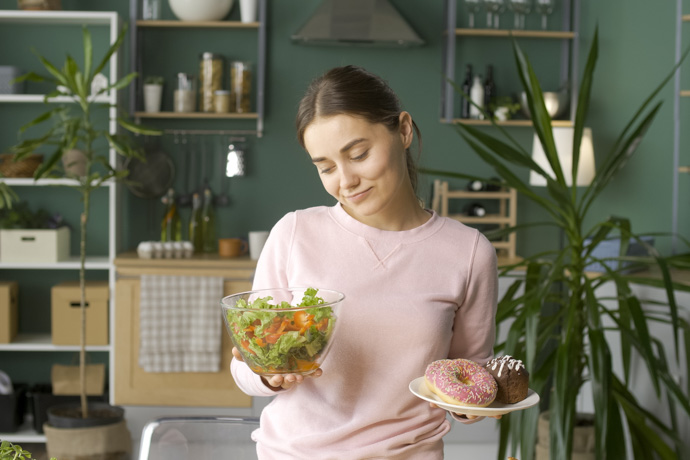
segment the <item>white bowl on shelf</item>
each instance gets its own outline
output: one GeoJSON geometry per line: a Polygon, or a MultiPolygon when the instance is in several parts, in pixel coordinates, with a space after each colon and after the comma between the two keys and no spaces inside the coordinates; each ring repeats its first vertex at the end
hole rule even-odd
{"type": "Polygon", "coordinates": [[[223,20],[230,12],[235,0],[169,0],[169,4],[173,12],[177,18],[183,21],[216,21],[223,20]]]}

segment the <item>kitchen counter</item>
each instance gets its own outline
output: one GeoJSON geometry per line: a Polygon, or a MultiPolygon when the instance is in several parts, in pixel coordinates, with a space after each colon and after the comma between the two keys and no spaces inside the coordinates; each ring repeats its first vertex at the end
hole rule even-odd
{"type": "Polygon", "coordinates": [[[113,260],[118,276],[136,276],[144,274],[175,275],[183,275],[192,270],[194,275],[201,276],[222,276],[229,279],[252,279],[257,262],[245,256],[231,258],[221,257],[216,254],[203,254],[195,255],[190,258],[141,258],[133,251],[120,254],[113,260]]]}

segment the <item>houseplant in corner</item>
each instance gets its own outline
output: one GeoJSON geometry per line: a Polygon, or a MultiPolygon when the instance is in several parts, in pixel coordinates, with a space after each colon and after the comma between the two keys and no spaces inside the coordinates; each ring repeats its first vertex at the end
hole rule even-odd
{"type": "MultiPolygon", "coordinates": [[[[120,47],[127,31],[126,25],[102,58],[98,65],[94,67],[91,35],[87,27],[83,28],[84,65],[82,70],[69,54],[62,67],[57,67],[39,54],[38,57],[47,72],[47,76],[30,73],[21,77],[35,81],[46,81],[55,86],[55,90],[45,96],[46,101],[58,96],[72,97],[73,103],[52,108],[21,128],[21,133],[31,126],[48,126],[40,137],[24,140],[11,149],[17,160],[44,146],[50,147],[52,152],[34,174],[36,180],[52,176],[66,152],[75,149],[80,149],[86,159],[83,176],[70,175],[75,185],[67,185],[79,193],[83,206],[80,218],[80,265],[79,274],[81,319],[79,364],[80,374],[80,406],[72,408],[70,428],[46,427],[46,434],[49,453],[58,457],[76,455],[84,459],[83,447],[96,438],[92,431],[107,429],[112,430],[102,437],[108,441],[105,449],[114,448],[119,450],[107,450],[103,453],[112,454],[107,458],[120,458],[117,454],[122,453],[124,459],[131,450],[131,439],[122,415],[122,408],[106,405],[96,411],[86,400],[86,350],[86,283],[85,279],[87,227],[91,194],[107,181],[117,181],[124,178],[128,172],[116,169],[107,156],[111,149],[126,157],[139,155],[127,134],[112,134],[106,129],[99,129],[104,123],[95,118],[97,110],[109,110],[110,104],[99,102],[98,95],[126,88],[137,75],[133,72],[119,80],[97,90],[96,94],[89,94],[93,78],[102,71],[120,47]],[[61,450],[66,449],[83,449],[79,452],[61,450]],[[49,120],[55,120],[49,127],[49,120]]],[[[131,132],[156,136],[160,131],[150,130],[122,119],[117,119],[118,125],[131,132]]],[[[49,418],[56,413],[57,407],[49,409],[49,418]]],[[[100,454],[93,453],[100,459],[100,454]]]]}
{"type": "MultiPolygon", "coordinates": [[[[496,136],[468,125],[457,124],[456,128],[474,152],[493,168],[504,186],[514,188],[524,197],[541,207],[548,216],[548,222],[523,224],[504,230],[510,232],[543,224],[564,234],[562,246],[529,256],[511,266],[502,268],[501,276],[515,278],[498,304],[497,327],[508,327],[507,339],[496,346],[496,353],[521,357],[530,373],[530,386],[547,401],[550,420],[548,439],[551,459],[570,460],[572,453],[573,433],[576,422],[576,402],[585,382],[590,382],[594,406],[595,458],[624,459],[630,453],[637,459],[681,459],[682,441],[676,431],[679,413],[690,414],[688,388],[682,389],[672,376],[671,365],[677,363],[686,377],[690,361],[687,352],[690,327],[679,314],[674,291],[690,289],[673,281],[670,274],[673,267],[690,268],[688,255],[664,257],[631,230],[629,219],[614,217],[589,225],[593,218],[588,213],[592,204],[634,152],[658,111],[661,103],[652,104],[658,93],[672,76],[672,71],[644,102],[628,123],[611,150],[601,161],[592,183],[586,187],[568,186],[563,173],[539,82],[527,57],[514,40],[513,48],[521,83],[527,94],[534,127],[552,170],[547,172],[533,160],[530,154],[500,126],[492,123],[503,135],[496,136]],[[668,419],[664,420],[640,401],[632,389],[631,372],[635,360],[640,363],[638,372],[646,372],[658,399],[668,405],[668,419]],[[668,359],[660,337],[651,333],[651,324],[664,324],[672,330],[675,363],[668,359]],[[593,250],[613,234],[621,238],[620,251],[616,257],[600,258],[593,250]],[[535,172],[547,180],[546,194],[537,193],[516,173],[518,169],[535,172]],[[663,293],[663,301],[649,301],[636,293],[636,286],[655,287],[663,293]],[[628,273],[621,261],[656,270],[658,276],[628,273]],[[614,372],[612,350],[616,345],[620,342],[622,372],[614,372]],[[647,256],[625,256],[630,243],[641,244],[646,250],[647,256]],[[605,271],[594,277],[585,269],[592,263],[604,263],[605,271]],[[685,338],[685,362],[680,362],[680,334],[685,338]],[[615,287],[615,294],[602,294],[603,285],[615,287]],[[631,444],[631,452],[627,452],[626,441],[631,444]],[[518,277],[514,269],[524,269],[518,277]]],[[[510,443],[514,453],[519,445],[521,459],[534,459],[539,410],[535,408],[505,416],[501,420],[499,459],[505,458],[510,443]]],[[[571,183],[576,184],[581,139],[584,130],[598,49],[598,35],[596,31],[582,77],[575,116],[571,183]]],[[[427,174],[466,179],[485,179],[455,172],[426,169],[427,174]]]]}

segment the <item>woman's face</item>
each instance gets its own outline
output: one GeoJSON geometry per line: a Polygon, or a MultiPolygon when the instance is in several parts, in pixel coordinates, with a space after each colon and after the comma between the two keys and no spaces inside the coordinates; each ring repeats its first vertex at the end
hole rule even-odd
{"type": "Polygon", "coordinates": [[[402,111],[398,129],[393,132],[381,124],[373,124],[364,119],[347,115],[338,115],[315,119],[306,129],[304,135],[305,147],[317,169],[326,191],[340,202],[348,213],[357,219],[367,224],[383,228],[387,219],[394,218],[414,196],[408,174],[405,150],[409,147],[412,140],[412,126],[410,114],[402,111]]]}

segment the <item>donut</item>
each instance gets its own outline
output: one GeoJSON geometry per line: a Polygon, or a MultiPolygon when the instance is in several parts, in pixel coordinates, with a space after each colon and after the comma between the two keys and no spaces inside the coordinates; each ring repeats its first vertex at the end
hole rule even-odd
{"type": "Polygon", "coordinates": [[[486,369],[473,361],[465,359],[444,359],[435,361],[428,365],[425,372],[425,382],[430,391],[437,395],[445,402],[450,404],[481,407],[487,406],[493,402],[496,396],[497,390],[496,382],[486,369]]]}
{"type": "Polygon", "coordinates": [[[506,404],[513,404],[523,400],[527,397],[529,386],[529,374],[525,368],[521,360],[515,359],[508,355],[491,359],[486,365],[486,368],[496,381],[498,389],[495,401],[506,404]]]}

